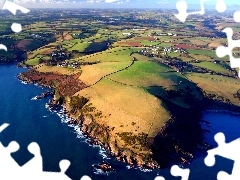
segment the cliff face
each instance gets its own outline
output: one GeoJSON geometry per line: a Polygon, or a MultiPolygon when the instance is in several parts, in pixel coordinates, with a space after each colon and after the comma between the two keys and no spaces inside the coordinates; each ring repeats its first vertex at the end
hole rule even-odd
{"type": "Polygon", "coordinates": [[[86,97],[78,96],[75,93],[87,87],[87,86],[78,79],[79,75],[61,75],[53,73],[44,73],[34,70],[30,70],[19,75],[20,79],[29,83],[37,83],[41,85],[53,87],[55,93],[54,98],[52,101],[53,104],[63,104],[65,108],[65,112],[73,119],[69,123],[74,124],[78,124],[83,132],[91,138],[91,143],[99,144],[119,160],[126,162],[131,165],[135,165],[146,168],[157,168],[161,166],[165,166],[173,162],[179,162],[186,163],[192,158],[197,146],[199,145],[203,145],[203,132],[199,122],[201,115],[202,108],[197,105],[201,104],[204,98],[202,93],[195,84],[182,85],[179,89],[171,90],[173,89],[167,90],[159,87],[156,96],[157,97],[162,100],[162,105],[166,107],[171,115],[171,119],[167,121],[154,138],[143,132],[136,133],[120,131],[116,133],[109,125],[96,120],[96,116],[90,113],[96,108],[91,106],[86,97]],[[133,147],[138,146],[138,148],[133,147]]]}
{"type": "MultiPolygon", "coordinates": [[[[68,114],[73,118],[77,120],[76,121],[82,128],[83,132],[93,139],[93,143],[99,144],[106,149],[119,160],[126,162],[131,165],[136,165],[140,167],[149,168],[165,167],[174,163],[187,163],[194,158],[194,153],[198,150],[205,150],[210,147],[204,143],[204,132],[200,123],[203,106],[205,99],[200,89],[193,84],[192,87],[186,89],[178,92],[177,90],[175,96],[181,96],[183,101],[188,103],[188,107],[176,103],[175,100],[170,98],[173,92],[169,92],[166,90],[164,97],[158,96],[158,98],[162,100],[164,104],[169,110],[171,117],[164,125],[155,137],[153,138],[144,133],[140,134],[136,137],[131,133],[119,134],[123,137],[133,141],[137,144],[140,142],[141,146],[151,153],[137,153],[129,148],[125,148],[119,147],[118,139],[114,138],[114,134],[112,134],[111,129],[95,121],[93,116],[77,112],[68,114]],[[194,89],[197,97],[191,95],[194,89]]],[[[72,111],[69,101],[67,102],[65,106],[68,112],[72,111]]]]}
{"type": "Polygon", "coordinates": [[[112,131],[107,125],[103,124],[101,124],[95,120],[94,116],[85,111],[86,105],[80,110],[76,110],[72,105],[71,107],[71,97],[65,97],[64,101],[64,105],[65,111],[70,118],[74,119],[69,123],[74,124],[78,124],[81,128],[82,132],[86,135],[91,138],[91,141],[88,141],[92,144],[97,144],[108,151],[108,152],[118,160],[125,162],[133,166],[137,165],[138,167],[151,168],[155,168],[159,167],[158,163],[148,154],[140,153],[136,153],[129,148],[127,148],[119,147],[119,143],[118,140],[112,132],[112,131]]]}
{"type": "MultiPolygon", "coordinates": [[[[195,108],[187,109],[181,108],[177,108],[179,110],[177,114],[173,112],[173,116],[165,125],[157,135],[155,136],[154,141],[151,147],[153,154],[154,159],[163,166],[169,165],[173,162],[184,163],[188,163],[194,156],[194,154],[199,147],[207,149],[208,147],[203,140],[203,131],[200,123],[201,117],[201,110],[195,108]]],[[[170,107],[171,105],[167,106],[170,107]]],[[[174,106],[171,107],[174,108],[174,106]]],[[[175,109],[176,110],[176,106],[175,109]]]]}
{"type": "Polygon", "coordinates": [[[177,90],[168,90],[158,87],[150,88],[149,90],[150,94],[157,91],[162,93],[155,93],[155,96],[162,100],[165,105],[168,109],[171,114],[171,118],[164,125],[161,129],[156,135],[152,141],[150,148],[152,152],[152,157],[162,166],[167,166],[173,163],[187,163],[193,158],[196,151],[201,150],[205,150],[209,148],[207,144],[204,143],[204,131],[201,126],[202,112],[206,104],[204,95],[201,89],[195,84],[189,81],[186,85],[180,85],[177,90]]]}

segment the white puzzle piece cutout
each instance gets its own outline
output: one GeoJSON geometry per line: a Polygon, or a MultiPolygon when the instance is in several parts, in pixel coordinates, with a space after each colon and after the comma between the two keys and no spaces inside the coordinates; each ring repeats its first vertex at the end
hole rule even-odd
{"type": "MultiPolygon", "coordinates": [[[[226,33],[227,37],[228,45],[228,47],[222,46],[217,47],[216,51],[216,55],[220,58],[221,58],[227,55],[229,56],[231,68],[240,68],[240,58],[235,58],[233,55],[232,50],[236,47],[240,47],[240,40],[234,40],[232,39],[233,33],[233,32],[232,28],[226,27],[228,28],[225,28],[222,32],[226,33]]],[[[239,76],[240,78],[240,70],[238,74],[239,76]]]]}
{"type": "Polygon", "coordinates": [[[240,11],[236,11],[233,16],[234,18],[235,23],[236,22],[240,22],[240,11]]]}
{"type": "MultiPolygon", "coordinates": [[[[176,15],[174,16],[182,22],[185,22],[188,16],[191,15],[204,15],[205,13],[204,2],[208,1],[210,0],[200,0],[200,10],[195,12],[189,12],[188,14],[187,9],[188,11],[188,5],[186,1],[184,0],[179,0],[176,4],[176,9],[178,10],[178,14],[174,14],[176,15]]],[[[226,11],[227,7],[225,1],[223,0],[216,0],[216,4],[215,9],[219,12],[221,13],[226,11]]]]}
{"type": "Polygon", "coordinates": [[[30,12],[30,10],[14,3],[10,1],[6,0],[2,9],[4,10],[8,10],[14,15],[16,15],[17,11],[18,10],[25,14],[29,12],[30,12]]]}
{"type": "Polygon", "coordinates": [[[176,165],[173,165],[171,168],[170,173],[171,171],[172,176],[178,177],[178,176],[182,177],[181,180],[188,180],[190,172],[190,170],[188,169],[183,169],[176,165]]]}
{"type": "MultiPolygon", "coordinates": [[[[30,10],[14,3],[10,1],[6,0],[3,6],[2,10],[6,10],[10,11],[13,15],[16,15],[18,9],[21,12],[26,14],[26,13],[30,12],[30,10]]],[[[21,24],[17,23],[13,23],[11,26],[12,31],[16,33],[18,33],[22,31],[22,27],[21,24]]],[[[8,50],[6,46],[4,44],[0,44],[0,49],[2,49],[6,51],[8,50]]]]}
{"type": "MultiPolygon", "coordinates": [[[[66,160],[61,160],[59,164],[60,170],[60,172],[49,172],[43,171],[43,163],[40,149],[39,145],[35,142],[30,143],[28,146],[28,150],[32,155],[33,153],[34,157],[22,166],[18,166],[20,165],[12,158],[11,153],[13,153],[19,150],[19,145],[16,141],[11,141],[7,147],[4,147],[0,141],[0,179],[10,180],[14,179],[35,180],[51,180],[55,179],[60,180],[71,180],[65,173],[67,169],[68,169],[70,165],[70,161],[66,160]]],[[[0,133],[10,125],[6,123],[0,126],[0,133]]],[[[90,177],[85,175],[80,179],[83,180],[91,180],[91,178],[90,177]]]]}
{"type": "Polygon", "coordinates": [[[224,134],[220,132],[215,135],[214,138],[218,145],[219,146],[215,148],[207,151],[208,155],[207,156],[204,160],[204,163],[208,166],[213,166],[215,163],[215,155],[218,155],[234,161],[233,169],[231,174],[229,174],[223,171],[220,171],[217,176],[217,179],[220,180],[239,180],[240,178],[240,154],[239,156],[240,150],[240,138],[237,139],[228,143],[225,142],[225,138],[224,134]]]}
{"type": "Polygon", "coordinates": [[[161,176],[158,176],[153,179],[155,180],[165,180],[165,178],[161,176]]]}

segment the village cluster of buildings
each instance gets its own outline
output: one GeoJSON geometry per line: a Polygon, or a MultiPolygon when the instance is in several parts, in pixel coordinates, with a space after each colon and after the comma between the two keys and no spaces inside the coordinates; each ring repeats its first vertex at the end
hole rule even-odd
{"type": "Polygon", "coordinates": [[[138,51],[138,53],[145,55],[151,55],[153,56],[162,54],[166,55],[168,53],[174,52],[182,54],[187,54],[189,53],[185,50],[181,48],[177,47],[166,47],[154,46],[152,47],[144,48],[138,51]]]}
{"type": "Polygon", "coordinates": [[[66,67],[79,68],[80,67],[79,63],[76,62],[70,63],[66,61],[61,61],[63,62],[58,62],[57,65],[59,67],[66,67]]]}

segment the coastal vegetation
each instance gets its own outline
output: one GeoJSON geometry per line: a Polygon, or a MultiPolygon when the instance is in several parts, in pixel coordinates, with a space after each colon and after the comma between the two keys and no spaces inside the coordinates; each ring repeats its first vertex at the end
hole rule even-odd
{"type": "Polygon", "coordinates": [[[76,96],[72,96],[70,99],[70,103],[69,104],[73,110],[78,110],[82,109],[82,108],[88,101],[88,99],[82,96],[80,97],[76,96]]]}

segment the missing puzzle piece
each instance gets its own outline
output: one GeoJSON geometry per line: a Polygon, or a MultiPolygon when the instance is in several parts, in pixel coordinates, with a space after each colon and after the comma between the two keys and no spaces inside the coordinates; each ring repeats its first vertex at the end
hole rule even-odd
{"type": "Polygon", "coordinates": [[[233,16],[234,18],[235,23],[236,22],[240,22],[240,11],[236,11],[233,16]]]}
{"type": "Polygon", "coordinates": [[[178,10],[178,14],[175,14],[175,17],[179,19],[181,22],[185,22],[187,18],[189,15],[198,14],[203,15],[205,12],[203,2],[204,1],[206,0],[201,0],[200,4],[201,6],[201,7],[200,11],[194,12],[189,13],[187,12],[188,6],[187,2],[185,0],[181,0],[177,2],[176,5],[176,9],[178,10]]]}
{"type": "Polygon", "coordinates": [[[240,150],[240,138],[237,139],[228,143],[225,142],[225,136],[224,134],[220,132],[215,135],[214,138],[218,145],[218,147],[212,149],[207,151],[208,154],[204,160],[204,163],[208,166],[213,166],[215,163],[215,156],[218,155],[223,157],[234,161],[233,169],[231,174],[229,174],[223,171],[220,171],[217,176],[217,179],[220,180],[238,180],[240,176],[240,170],[239,172],[240,166],[240,158],[239,154],[240,150]]]}
{"type": "Polygon", "coordinates": [[[11,172],[16,172],[19,168],[20,167],[17,163],[12,157],[11,154],[19,150],[19,144],[17,142],[13,141],[12,142],[11,141],[7,147],[4,147],[1,142],[0,143],[0,160],[0,179],[2,179],[2,176],[5,175],[10,175],[13,173],[11,172]]]}
{"type": "MultiPolygon", "coordinates": [[[[186,1],[184,0],[179,0],[176,4],[176,9],[178,10],[178,14],[175,14],[175,17],[179,19],[181,22],[185,22],[188,16],[191,15],[204,15],[205,13],[204,2],[208,1],[210,0],[200,0],[200,10],[195,12],[191,12],[189,13],[187,12],[188,8],[188,5],[186,1]]],[[[216,0],[216,4],[215,8],[217,11],[221,13],[226,11],[227,7],[225,1],[223,0],[216,0]]]]}
{"type": "Polygon", "coordinates": [[[1,9],[5,10],[9,10],[13,15],[16,15],[17,11],[17,10],[21,11],[21,12],[26,14],[26,13],[30,12],[30,10],[14,3],[10,1],[6,0],[6,3],[5,1],[3,8],[1,9]]]}
{"type": "MultiPolygon", "coordinates": [[[[180,175],[181,179],[182,180],[188,180],[190,172],[190,170],[188,169],[183,169],[178,166],[178,165],[174,165],[172,166],[170,171],[172,176],[179,177],[180,175]]],[[[165,178],[161,176],[157,176],[154,180],[165,180],[165,178]]]]}
{"type": "MultiPolygon", "coordinates": [[[[43,164],[40,147],[39,146],[36,142],[33,142],[28,145],[28,151],[35,156],[25,164],[23,166],[19,166],[19,164],[12,158],[11,154],[18,151],[20,147],[18,143],[14,141],[11,141],[7,147],[4,147],[0,141],[0,179],[10,180],[18,178],[18,179],[31,180],[51,180],[55,179],[62,180],[70,180],[70,179],[65,173],[68,168],[70,165],[70,161],[66,160],[64,160],[60,161],[59,165],[60,169],[60,172],[44,172],[43,169],[43,164]]],[[[10,125],[6,123],[5,123],[0,126],[0,133],[10,125]]],[[[79,180],[91,180],[91,178],[90,177],[85,175],[79,180]]]]}
{"type": "MultiPolygon", "coordinates": [[[[233,40],[233,32],[232,28],[228,27],[224,29],[223,30],[222,32],[226,33],[227,37],[228,45],[228,47],[222,46],[217,47],[216,51],[216,55],[220,58],[224,57],[224,56],[228,55],[230,60],[231,68],[240,68],[240,58],[235,58],[233,55],[232,50],[237,47],[240,47],[240,40],[233,40]]],[[[239,70],[238,76],[240,77],[240,72],[239,70]]]]}
{"type": "Polygon", "coordinates": [[[157,176],[157,178],[156,176],[154,180],[165,180],[165,178],[161,176],[157,176]]]}
{"type": "MultiPolygon", "coordinates": [[[[1,125],[0,128],[0,133],[10,125],[6,123],[5,123],[1,125]]],[[[0,50],[1,48],[1,43],[0,45],[0,50]]]]}
{"type": "Polygon", "coordinates": [[[188,169],[183,169],[176,165],[173,165],[171,168],[170,173],[171,171],[172,176],[174,176],[178,177],[179,176],[183,178],[180,180],[188,180],[190,172],[190,170],[188,169]]]}

